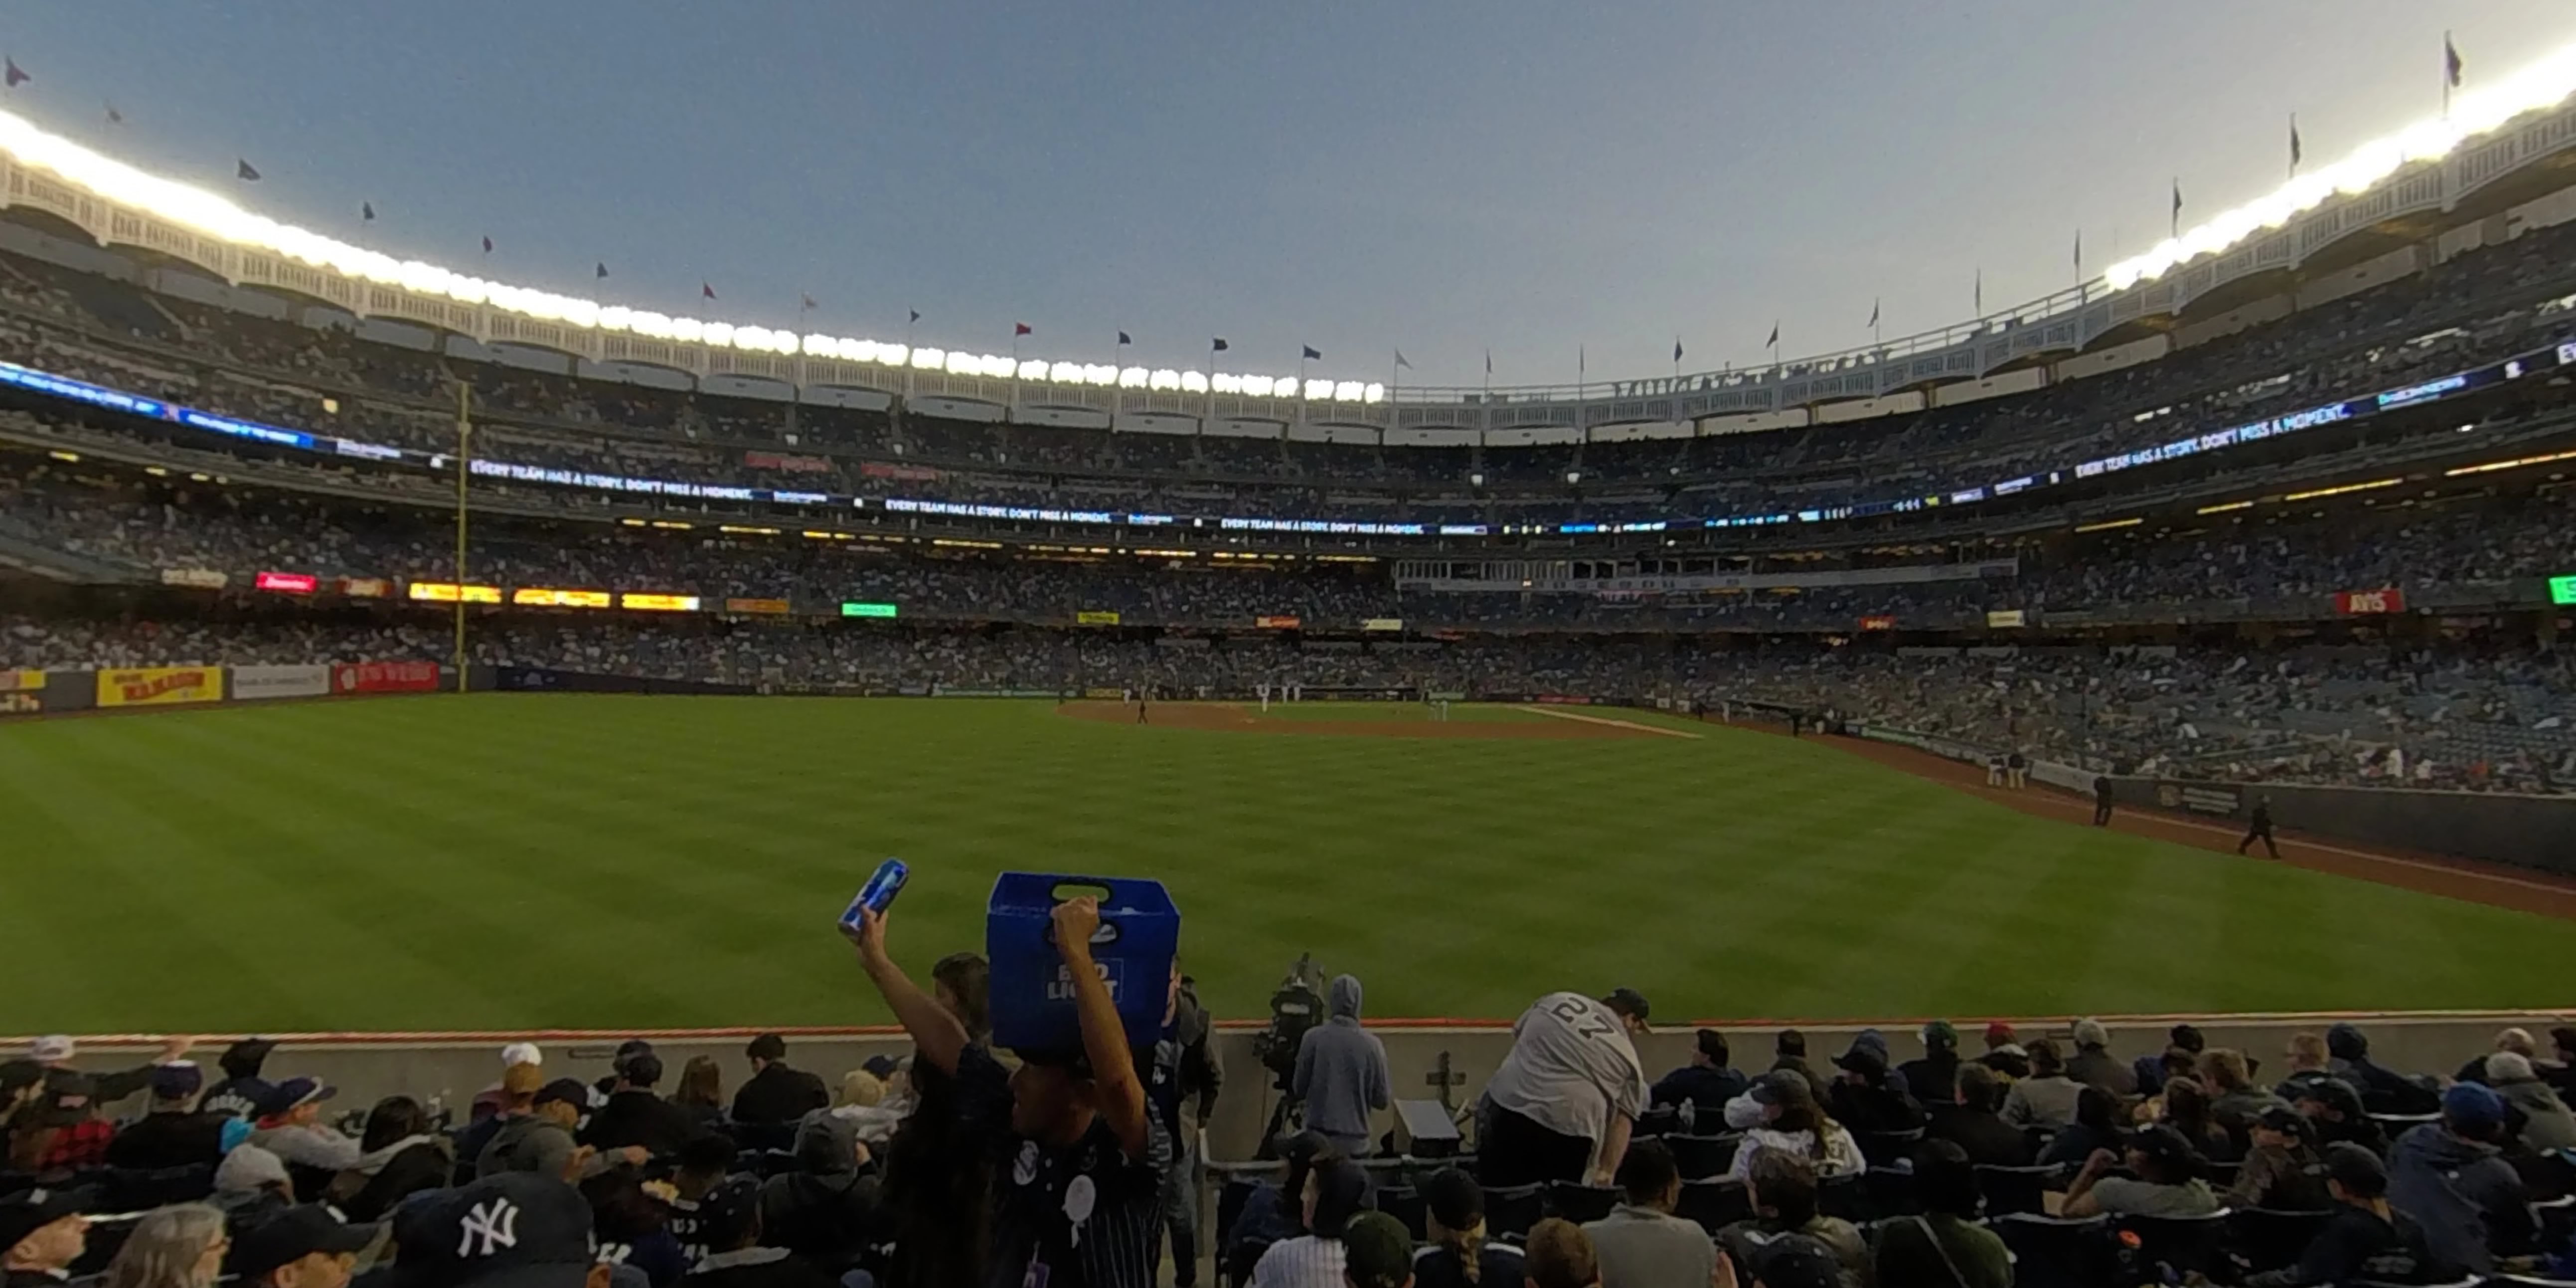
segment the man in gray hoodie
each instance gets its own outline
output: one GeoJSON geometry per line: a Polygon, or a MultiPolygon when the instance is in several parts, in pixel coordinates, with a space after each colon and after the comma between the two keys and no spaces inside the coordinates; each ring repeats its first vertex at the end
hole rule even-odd
{"type": "Polygon", "coordinates": [[[1291,1089],[1306,1104],[1305,1125],[1328,1140],[1348,1157],[1361,1158],[1372,1152],[1372,1112],[1389,1107],[1391,1080],[1382,1041],[1361,1028],[1362,983],[1346,974],[1335,977],[1329,985],[1329,1020],[1305,1033],[1298,1052],[1291,1089]]]}

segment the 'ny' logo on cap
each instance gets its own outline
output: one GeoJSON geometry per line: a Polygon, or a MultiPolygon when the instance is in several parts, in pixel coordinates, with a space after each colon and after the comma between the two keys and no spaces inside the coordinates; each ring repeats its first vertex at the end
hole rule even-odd
{"type": "Polygon", "coordinates": [[[520,1209],[503,1197],[472,1207],[463,1223],[457,1256],[492,1256],[498,1248],[516,1246],[515,1221],[520,1209]]]}

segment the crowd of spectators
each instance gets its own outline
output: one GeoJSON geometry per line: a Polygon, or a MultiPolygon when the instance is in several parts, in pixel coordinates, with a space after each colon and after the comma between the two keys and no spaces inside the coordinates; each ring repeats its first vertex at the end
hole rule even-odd
{"type": "MultiPolygon", "coordinates": [[[[1699,1030],[1690,1062],[1650,1085],[1623,1026],[1644,1031],[1644,998],[1553,993],[1531,1009],[1611,1033],[1563,1051],[1532,1021],[1486,1086],[1462,1157],[1379,1160],[1386,1096],[1358,1105],[1351,1135],[1288,1128],[1271,1143],[1285,1174],[1231,1196],[1211,1230],[1193,1156],[1225,1081],[1208,1017],[1174,970],[1158,1038],[1136,1046],[1095,971],[1075,969],[1078,1046],[996,1051],[989,966],[971,951],[942,957],[925,989],[892,961],[889,917],[869,912],[852,931],[863,966],[913,1046],[826,1080],[769,1033],[743,1048],[749,1074],[727,1096],[728,1062],[627,1040],[595,1083],[563,1075],[535,1042],[505,1045],[493,1083],[460,1107],[396,1092],[363,1109],[333,1105],[334,1088],[294,1071],[295,1049],[261,1037],[233,1042],[206,1068],[180,1038],[142,1067],[101,1069],[69,1037],[43,1037],[0,1065],[0,1259],[19,1288],[213,1288],[220,1281],[267,1288],[942,1288],[1047,1281],[1111,1288],[1195,1285],[1205,1266],[1252,1288],[1384,1288],[1490,1282],[1560,1288],[1811,1287],[2211,1282],[2270,1288],[2455,1283],[2464,1274],[2576,1274],[2576,1028],[2504,1029],[2453,1073],[2392,1069],[2353,1022],[2293,1035],[2277,1062],[2175,1024],[2160,1050],[2123,1063],[2097,1020],[2030,1037],[1997,1020],[1972,1054],[1947,1020],[1924,1023],[1913,1060],[1869,1028],[1828,1059],[1791,1028],[1740,1071],[1725,1031],[1699,1030]],[[1558,1123],[1580,1101],[1599,1111],[1567,1136],[1529,1125],[1529,1112],[1558,1123]]],[[[1098,913],[1080,899],[1056,910],[1057,942],[1086,946],[1098,913]]],[[[1352,1058],[1385,1062],[1353,1020],[1352,1058]]]]}
{"type": "Polygon", "coordinates": [[[20,256],[0,258],[0,357],[232,415],[427,453],[454,447],[452,382],[468,379],[477,393],[484,454],[524,464],[696,482],[979,503],[1087,506],[1123,511],[1502,524],[1605,523],[1814,507],[1956,491],[2395,385],[2541,346],[2571,328],[2564,249],[2576,240],[2576,225],[2560,225],[2149,363],[2027,394],[1897,416],[1758,433],[1519,447],[1406,447],[989,424],[842,406],[786,403],[548,370],[362,338],[345,325],[312,326],[218,309],[20,256]]]}

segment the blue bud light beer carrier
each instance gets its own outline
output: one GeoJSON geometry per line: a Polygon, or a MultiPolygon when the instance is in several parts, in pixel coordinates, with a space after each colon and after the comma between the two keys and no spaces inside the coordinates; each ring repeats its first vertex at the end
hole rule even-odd
{"type": "Polygon", "coordinates": [[[883,914],[908,881],[908,866],[898,858],[888,858],[881,863],[838,920],[843,933],[854,935],[860,931],[862,908],[883,914]]]}
{"type": "Polygon", "coordinates": [[[1150,880],[1005,872],[998,878],[988,903],[987,940],[995,1046],[1012,1049],[1073,1051],[1083,1044],[1069,977],[1053,942],[1052,910],[1063,900],[1088,894],[1100,900],[1101,928],[1092,941],[1092,955],[1109,990],[1131,1046],[1146,1050],[1160,1036],[1180,924],[1180,913],[1162,883],[1150,880]]]}

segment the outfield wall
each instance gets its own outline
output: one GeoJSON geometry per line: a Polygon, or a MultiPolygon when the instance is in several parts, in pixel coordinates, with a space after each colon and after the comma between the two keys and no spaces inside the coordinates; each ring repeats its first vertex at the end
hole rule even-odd
{"type": "MultiPolygon", "coordinates": [[[[266,1068],[270,1077],[314,1075],[341,1089],[332,1111],[361,1110],[382,1095],[400,1093],[441,1101],[461,1117],[474,1094],[498,1083],[502,1044],[532,1038],[544,1048],[547,1074],[593,1080],[607,1075],[616,1044],[635,1031],[285,1036],[266,1068]]],[[[2395,1068],[2449,1074],[2472,1056],[2491,1050],[2495,1033],[2510,1025],[2530,1030],[2546,1050],[2551,1026],[2570,1022],[2563,1014],[2532,1012],[2107,1017],[2115,1053],[2126,1059],[2162,1050],[2168,1026],[2187,1018],[2200,1026],[2211,1046],[2245,1050],[2276,1076],[2290,1036],[2348,1019],[2365,1026],[2375,1057],[2395,1068]]],[[[1396,1021],[1369,1026],[1385,1042],[1395,1098],[1437,1100],[1445,1080],[1452,1105],[1471,1105],[1510,1047],[1508,1021],[1396,1021]]],[[[1272,1077],[1253,1054],[1257,1024],[1231,1021],[1222,1026],[1215,1044],[1226,1082],[1207,1131],[1212,1159],[1249,1159],[1276,1100],[1272,1077]]],[[[907,1055],[911,1046],[896,1029],[786,1029],[791,1065],[819,1073],[830,1084],[874,1054],[907,1055]]],[[[1767,1068],[1779,1029],[1789,1023],[1805,1033],[1813,1063],[1845,1050],[1866,1021],[1724,1021],[1714,1025],[1729,1034],[1736,1068],[1767,1068]]],[[[690,1056],[709,1055],[720,1061],[726,1098],[752,1073],[743,1049],[754,1030],[646,1032],[665,1062],[667,1091],[690,1056]]],[[[1691,1025],[1670,1024],[1638,1043],[1650,1079],[1688,1062],[1695,1041],[1691,1025]]],[[[96,1070],[123,1068],[149,1058],[154,1046],[138,1039],[83,1039],[79,1065],[96,1070]]],[[[1916,1020],[1880,1022],[1895,1059],[1920,1054],[1916,1020]]],[[[2069,1045],[2068,1020],[2053,1017],[2015,1022],[2023,1041],[2045,1035],[2069,1045]]],[[[1968,1053],[1977,1052],[1985,1017],[1955,1017],[1968,1053]]],[[[192,1058],[209,1064],[230,1038],[207,1038],[192,1058]]],[[[854,964],[849,979],[854,1010],[870,994],[854,964]]],[[[0,1039],[0,1049],[19,1050],[26,1039],[0,1039]]],[[[1378,1115],[1378,1131],[1392,1127],[1391,1114],[1378,1115]]],[[[139,1098],[118,1108],[139,1113],[139,1098]]]]}
{"type": "Polygon", "coordinates": [[[101,711],[146,711],[283,700],[427,693],[453,687],[453,670],[428,661],[404,660],[292,665],[170,666],[61,670],[0,671],[0,718],[59,715],[101,711]]]}

